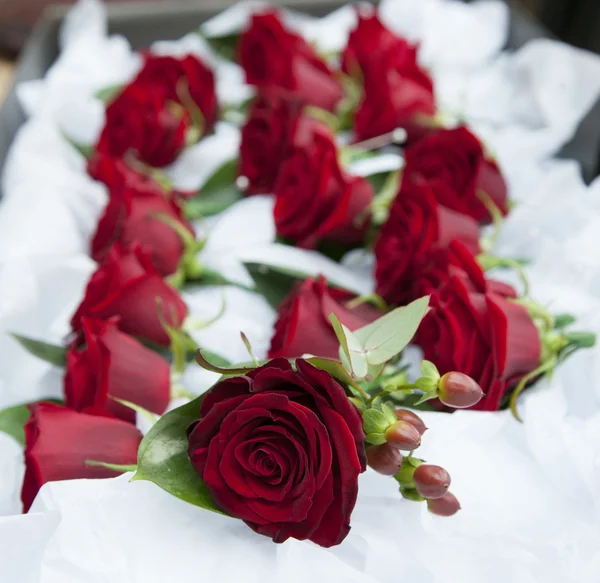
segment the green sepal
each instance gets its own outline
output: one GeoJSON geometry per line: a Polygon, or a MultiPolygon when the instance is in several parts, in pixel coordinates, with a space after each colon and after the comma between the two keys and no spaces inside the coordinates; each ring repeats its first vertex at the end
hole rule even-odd
{"type": "Polygon", "coordinates": [[[212,354],[202,349],[198,349],[196,352],[196,360],[200,366],[206,370],[224,375],[243,375],[255,369],[257,365],[247,367],[241,366],[232,366],[224,365],[222,366],[215,362],[210,362],[204,355],[212,354]]]}
{"type": "Polygon", "coordinates": [[[570,325],[576,321],[575,317],[569,314],[560,314],[554,316],[554,327],[557,329],[563,329],[570,325]]]}
{"type": "Polygon", "coordinates": [[[25,438],[24,427],[30,416],[30,412],[26,404],[20,404],[0,411],[0,431],[9,435],[15,439],[20,445],[25,445],[25,438]]]}
{"type": "Polygon", "coordinates": [[[14,333],[9,334],[27,351],[38,358],[58,367],[64,367],[66,364],[66,347],[54,345],[27,337],[14,333]]]}
{"type": "Polygon", "coordinates": [[[150,481],[174,496],[196,506],[222,514],[213,500],[207,487],[190,462],[188,455],[188,445],[187,430],[191,423],[198,420],[203,395],[195,400],[169,412],[160,418],[143,439],[139,448],[137,470],[131,481],[143,480],[150,481]]]}
{"type": "Polygon", "coordinates": [[[103,102],[106,105],[110,104],[122,91],[125,85],[122,84],[115,84],[103,88],[97,91],[94,96],[96,98],[103,102]]]}
{"type": "Polygon", "coordinates": [[[405,499],[416,502],[422,502],[426,499],[418,493],[416,489],[408,487],[402,486],[400,488],[400,492],[405,499]]]}
{"type": "Polygon", "coordinates": [[[387,442],[385,435],[386,434],[380,433],[371,433],[366,435],[365,440],[368,443],[372,445],[381,445],[387,442]]]}
{"type": "Polygon", "coordinates": [[[365,434],[380,433],[385,433],[390,424],[386,416],[381,410],[370,408],[363,412],[363,427],[365,434]]]}
{"type": "Polygon", "coordinates": [[[137,469],[137,465],[125,465],[115,464],[94,460],[86,460],[85,463],[86,466],[91,466],[102,467],[119,472],[125,473],[128,472],[135,472],[137,469]]]}

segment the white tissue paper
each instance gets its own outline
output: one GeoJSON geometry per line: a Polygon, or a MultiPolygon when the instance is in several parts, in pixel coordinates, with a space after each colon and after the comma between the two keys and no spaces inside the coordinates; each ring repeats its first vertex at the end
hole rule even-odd
{"type": "MultiPolygon", "coordinates": [[[[0,435],[0,516],[0,571],[3,580],[22,583],[147,583],[201,578],[207,581],[389,583],[400,580],[422,583],[597,583],[600,572],[600,353],[598,347],[574,357],[522,398],[519,406],[526,423],[518,424],[508,412],[427,413],[423,455],[449,468],[463,510],[450,521],[430,515],[423,506],[402,500],[393,481],[369,471],[363,476],[351,533],[342,546],[326,549],[292,539],[281,546],[251,532],[243,523],[187,505],[146,482],[129,483],[129,475],[110,480],[51,483],[43,487],[29,515],[19,516],[18,494],[23,470],[20,447],[8,436],[0,435]]],[[[381,5],[382,20],[394,30],[421,44],[420,57],[435,77],[438,103],[448,117],[468,122],[498,157],[517,205],[506,221],[495,252],[532,261],[526,268],[536,298],[554,311],[572,311],[585,328],[600,331],[600,180],[586,187],[575,162],[552,159],[600,95],[600,58],[551,40],[534,40],[515,53],[504,52],[510,15],[504,2],[486,0],[465,4],[456,0],[384,0],[381,5]]],[[[62,54],[44,79],[21,84],[17,93],[29,118],[13,143],[2,181],[4,197],[0,206],[0,328],[59,344],[68,330],[69,320],[96,265],[87,256],[90,240],[106,201],[106,190],[86,177],[84,160],[62,137],[93,144],[103,124],[103,108],[95,94],[106,86],[125,83],[135,75],[141,62],[124,38],[107,35],[105,8],[96,0],[83,0],[72,10],[61,32],[62,54]]],[[[274,244],[273,197],[263,196],[242,200],[222,214],[196,226],[210,236],[199,260],[234,282],[252,284],[243,262],[258,262],[326,276],[334,282],[362,294],[373,290],[371,254],[351,252],[340,265],[312,252],[274,244]]],[[[191,310],[190,332],[200,345],[235,362],[249,359],[238,332],[246,332],[259,359],[266,355],[276,314],[262,298],[241,288],[192,288],[184,294],[191,310]]],[[[61,394],[61,371],[30,356],[7,334],[0,335],[0,407],[61,394]]],[[[187,151],[166,172],[180,189],[199,189],[217,167],[236,156],[240,130],[222,121],[213,135],[187,151]]],[[[239,66],[225,63],[199,36],[191,34],[178,41],[156,41],[151,50],[165,54],[199,53],[216,67],[219,97],[233,104],[251,95],[239,66]]],[[[355,21],[355,10],[346,6],[321,19],[285,11],[286,22],[325,52],[342,48],[355,21]]],[[[260,2],[242,2],[201,25],[205,37],[225,36],[243,29],[260,2]]],[[[180,382],[191,394],[202,394],[219,377],[190,364],[180,382]]],[[[400,167],[402,159],[388,156],[352,168],[358,173],[400,167]]]]}

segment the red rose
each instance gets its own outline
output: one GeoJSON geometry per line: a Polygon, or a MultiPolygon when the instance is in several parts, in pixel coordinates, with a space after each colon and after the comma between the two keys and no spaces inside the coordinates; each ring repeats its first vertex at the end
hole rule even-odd
{"type": "Polygon", "coordinates": [[[349,246],[361,243],[368,225],[368,209],[374,196],[372,187],[364,178],[347,176],[341,169],[338,160],[336,146],[330,131],[325,125],[308,116],[303,116],[296,122],[287,156],[281,167],[275,186],[276,199],[274,213],[275,222],[278,234],[295,242],[299,247],[314,248],[323,240],[349,246]]]}
{"type": "Polygon", "coordinates": [[[285,156],[293,125],[301,110],[301,101],[292,94],[284,90],[272,88],[262,90],[252,105],[248,119],[241,132],[240,161],[240,175],[246,177],[249,183],[245,193],[251,194],[272,192],[282,162],[285,156]]]}
{"type": "Polygon", "coordinates": [[[82,330],[82,318],[107,319],[114,316],[119,316],[119,329],[126,333],[167,347],[170,342],[161,322],[161,311],[167,324],[176,328],[181,326],[187,314],[187,308],[177,291],[164,282],[154,267],[150,255],[137,246],[126,248],[117,243],[109,253],[105,261],[92,276],[86,290],[84,298],[72,319],[71,323],[74,331],[78,332],[82,330]]]}
{"type": "Polygon", "coordinates": [[[168,101],[164,93],[160,91],[151,91],[142,85],[131,84],[106,108],[106,121],[96,148],[98,152],[115,157],[122,157],[130,151],[141,161],[153,167],[163,167],[174,161],[186,145],[186,134],[191,125],[191,118],[184,108],[173,102],[168,101]]]}
{"type": "Polygon", "coordinates": [[[285,29],[276,12],[270,12],[253,15],[250,27],[242,35],[239,46],[239,61],[245,72],[247,83],[260,87],[278,87],[292,91],[305,102],[324,109],[332,111],[344,95],[341,87],[326,64],[318,57],[312,47],[298,35],[285,29]]]}
{"type": "Polygon", "coordinates": [[[207,133],[212,129],[218,118],[219,110],[215,87],[215,77],[213,71],[208,67],[196,56],[189,54],[180,58],[169,56],[158,56],[148,53],[144,53],[144,66],[132,83],[144,87],[149,91],[157,91],[164,92],[168,100],[181,104],[189,113],[193,114],[192,109],[197,108],[202,115],[203,125],[203,133],[207,133]]]}
{"type": "Polygon", "coordinates": [[[181,209],[171,194],[164,194],[152,180],[144,180],[139,174],[130,171],[119,184],[115,175],[110,177],[109,194],[109,201],[104,213],[100,220],[91,245],[91,256],[98,262],[104,262],[113,244],[117,242],[127,245],[136,242],[143,246],[151,255],[153,263],[160,275],[165,276],[172,274],[176,271],[185,249],[181,236],[173,227],[165,222],[164,217],[180,225],[181,229],[194,235],[193,227],[184,219],[181,209]]]}
{"type": "Polygon", "coordinates": [[[438,201],[449,208],[469,216],[482,223],[491,223],[491,216],[478,195],[478,191],[484,191],[504,215],[508,213],[508,202],[507,187],[501,172],[496,163],[488,159],[479,140],[465,126],[451,130],[440,130],[428,136],[405,150],[406,166],[404,171],[406,176],[419,176],[425,178],[430,185],[438,201]]]}
{"type": "Polygon", "coordinates": [[[348,399],[342,387],[327,373],[314,367],[304,360],[296,360],[296,371],[285,359],[275,359],[242,377],[228,378],[215,385],[202,401],[200,419],[189,427],[189,457],[194,467],[204,481],[217,505],[230,515],[243,519],[252,529],[280,543],[290,538],[307,539],[326,547],[338,544],[346,537],[350,529],[350,517],[358,494],[358,476],[366,467],[361,415],[348,399]]]}
{"type": "Polygon", "coordinates": [[[432,124],[431,118],[436,114],[435,99],[432,78],[417,62],[417,47],[402,38],[396,36],[382,25],[376,14],[369,17],[359,17],[357,28],[349,35],[349,42],[342,58],[342,64],[350,72],[360,66],[364,85],[363,99],[356,113],[354,126],[356,137],[359,141],[387,133],[399,127],[407,130],[409,142],[420,138],[429,131],[432,124]]]}
{"type": "Polygon", "coordinates": [[[81,413],[50,403],[41,403],[30,406],[31,415],[25,427],[25,474],[21,495],[24,511],[28,511],[42,485],[48,482],[84,478],[108,478],[118,476],[119,472],[102,467],[85,465],[86,460],[100,461],[113,464],[124,465],[136,464],[138,448],[142,435],[134,425],[118,419],[81,413]]]}
{"type": "Polygon", "coordinates": [[[115,401],[113,397],[133,403],[157,414],[164,413],[170,401],[170,366],[168,361],[130,336],[119,331],[115,320],[104,321],[82,318],[82,342],[76,342],[68,348],[65,382],[64,386],[66,406],[78,411],[111,415],[127,421],[135,423],[135,411],[115,401]]]}
{"type": "Polygon", "coordinates": [[[347,74],[359,77],[363,75],[363,71],[368,71],[371,67],[376,66],[376,62],[385,54],[390,51],[396,52],[398,60],[404,62],[417,63],[416,46],[412,46],[404,39],[399,37],[383,25],[374,9],[369,16],[365,14],[365,8],[357,9],[358,20],[356,28],[350,32],[347,44],[341,56],[341,68],[347,74]]]}
{"type": "Polygon", "coordinates": [[[391,206],[389,216],[382,228],[375,246],[377,291],[388,303],[401,304],[411,301],[424,291],[422,284],[426,279],[432,265],[439,272],[440,260],[442,263],[450,262],[445,251],[453,241],[460,241],[471,255],[479,253],[479,225],[471,218],[444,207],[437,202],[428,184],[421,180],[413,181],[405,175],[399,192],[391,206]]]}
{"type": "Polygon", "coordinates": [[[339,359],[339,343],[328,318],[331,313],[335,314],[342,323],[352,331],[362,327],[377,319],[381,315],[374,307],[365,302],[354,308],[350,309],[345,305],[356,297],[345,291],[327,287],[327,282],[322,275],[316,281],[310,278],[295,287],[280,306],[279,315],[269,353],[269,358],[279,357],[292,358],[299,357],[305,354],[310,354],[324,358],[339,359]]]}
{"type": "Polygon", "coordinates": [[[473,409],[498,410],[505,394],[522,376],[538,367],[541,357],[541,345],[538,330],[525,308],[493,292],[481,293],[469,290],[465,282],[456,277],[451,277],[439,292],[432,295],[430,302],[431,309],[418,330],[415,341],[424,351],[424,358],[435,363],[441,374],[453,371],[462,372],[473,378],[483,389],[485,396],[473,409]]]}

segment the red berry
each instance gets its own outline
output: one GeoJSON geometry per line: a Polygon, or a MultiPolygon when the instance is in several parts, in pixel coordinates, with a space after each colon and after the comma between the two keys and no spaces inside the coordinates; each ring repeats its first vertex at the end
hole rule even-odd
{"type": "Polygon", "coordinates": [[[420,417],[412,411],[405,409],[396,409],[395,412],[397,419],[409,423],[415,427],[421,436],[422,436],[427,429],[426,425],[420,417]]]}
{"type": "Polygon", "coordinates": [[[418,448],[421,443],[421,436],[418,430],[412,424],[402,420],[399,420],[386,430],[385,435],[388,444],[398,449],[406,451],[412,451],[418,448]]]}
{"type": "Polygon", "coordinates": [[[442,376],[438,384],[438,395],[441,402],[450,407],[455,408],[468,408],[473,406],[479,402],[484,394],[478,383],[473,379],[467,375],[459,372],[449,372],[442,376]]]}
{"type": "Polygon", "coordinates": [[[427,500],[428,510],[433,514],[440,516],[448,517],[457,513],[461,508],[460,504],[456,497],[451,492],[447,492],[441,498],[432,500],[427,500]]]}
{"type": "Polygon", "coordinates": [[[398,450],[386,443],[381,445],[371,445],[367,447],[366,452],[368,465],[379,473],[390,476],[395,475],[400,469],[402,465],[402,455],[398,450]]]}
{"type": "Polygon", "coordinates": [[[450,476],[446,470],[440,466],[425,464],[421,464],[415,471],[413,477],[416,489],[420,495],[428,499],[438,499],[443,497],[448,490],[451,480],[450,476]]]}

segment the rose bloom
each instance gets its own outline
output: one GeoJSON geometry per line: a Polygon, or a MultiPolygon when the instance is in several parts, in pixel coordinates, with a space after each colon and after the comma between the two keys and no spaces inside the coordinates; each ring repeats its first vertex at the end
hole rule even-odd
{"type": "Polygon", "coordinates": [[[352,294],[336,288],[329,288],[324,277],[320,276],[315,280],[310,277],[295,287],[281,304],[269,353],[269,358],[280,357],[293,358],[308,354],[324,358],[339,359],[339,342],[328,318],[331,313],[335,314],[343,325],[352,331],[367,325],[381,316],[380,312],[368,303],[362,303],[354,308],[348,308],[347,303],[357,297],[352,294]]]}
{"type": "Polygon", "coordinates": [[[72,328],[77,333],[82,332],[82,318],[87,317],[104,320],[115,316],[119,317],[118,326],[121,331],[162,346],[169,346],[170,340],[161,321],[161,311],[165,322],[172,327],[180,328],[187,314],[187,307],[176,290],[163,281],[153,265],[150,255],[137,245],[126,248],[120,244],[115,244],[109,253],[105,261],[92,276],[85,291],[85,295],[71,321],[72,328]]]}
{"type": "Polygon", "coordinates": [[[152,167],[163,167],[173,162],[185,147],[187,131],[192,125],[190,115],[182,106],[168,100],[164,91],[158,90],[151,90],[141,85],[131,84],[107,107],[105,124],[96,147],[99,153],[119,157],[131,154],[144,163],[152,167]]]}
{"type": "Polygon", "coordinates": [[[478,138],[465,127],[460,127],[456,129],[436,131],[415,144],[405,149],[406,165],[404,171],[406,176],[418,176],[424,178],[429,184],[437,200],[443,205],[458,212],[469,216],[481,223],[489,223],[492,219],[485,205],[477,194],[481,191],[485,192],[504,216],[509,212],[507,186],[497,163],[487,157],[478,138]]]}
{"type": "MultiPolygon", "coordinates": [[[[150,252],[154,266],[162,277],[175,273],[185,249],[181,236],[171,225],[166,223],[164,218],[178,224],[183,231],[194,234],[193,228],[185,219],[176,198],[170,193],[164,193],[156,183],[150,180],[145,180],[138,174],[131,171],[126,174],[120,175],[115,172],[110,177],[108,205],[99,221],[91,246],[91,256],[98,262],[104,261],[116,241],[126,245],[137,242],[150,252]],[[118,176],[122,176],[122,182],[118,181],[118,176]]],[[[107,166],[109,162],[104,162],[103,166],[107,166]]]]}
{"type": "Polygon", "coordinates": [[[142,435],[134,425],[119,419],[82,413],[51,403],[40,403],[28,406],[32,414],[25,426],[25,473],[21,495],[24,511],[28,511],[41,487],[47,482],[86,478],[108,478],[118,476],[120,472],[97,466],[88,466],[85,462],[89,460],[121,465],[132,465],[137,463],[137,454],[142,435]]]}
{"type": "Polygon", "coordinates": [[[64,387],[66,405],[74,410],[113,416],[134,423],[137,415],[134,410],[119,403],[114,398],[133,403],[157,414],[164,414],[170,400],[170,365],[168,361],[130,336],[118,330],[116,319],[105,321],[82,318],[82,342],[75,341],[68,349],[66,355],[67,361],[64,387]]]}
{"type": "MultiPolygon", "coordinates": [[[[454,240],[461,243],[470,255],[479,253],[480,226],[471,218],[447,208],[437,202],[428,184],[422,180],[404,176],[400,190],[391,206],[389,216],[381,230],[375,246],[377,292],[390,304],[402,304],[407,303],[423,295],[425,281],[435,274],[435,280],[443,280],[444,264],[449,274],[453,258],[444,252],[454,240]]],[[[462,261],[475,261],[463,256],[462,261]]]]}
{"type": "Polygon", "coordinates": [[[364,91],[363,98],[356,113],[354,127],[356,138],[359,141],[387,133],[401,126],[407,131],[409,142],[418,139],[430,131],[436,111],[433,83],[429,74],[417,62],[417,47],[393,33],[382,24],[375,11],[371,16],[364,16],[359,12],[358,25],[349,36],[348,44],[342,56],[342,66],[345,71],[354,76],[362,79],[364,91]]]}
{"type": "Polygon", "coordinates": [[[362,416],[347,397],[344,390],[331,375],[300,359],[295,362],[296,371],[286,359],[277,358],[241,377],[226,378],[211,389],[202,402],[199,420],[190,425],[188,454],[195,469],[204,481],[217,505],[228,514],[243,520],[254,530],[280,543],[290,538],[307,539],[326,547],[338,544],[346,537],[350,529],[350,519],[358,494],[358,475],[366,469],[362,416]]]}
{"type": "Polygon", "coordinates": [[[241,132],[240,161],[239,175],[248,178],[248,187],[245,194],[269,193],[273,191],[280,167],[285,157],[290,137],[294,123],[300,113],[302,105],[301,100],[291,92],[277,88],[267,88],[261,90],[251,107],[248,118],[241,132]]]}
{"type": "Polygon", "coordinates": [[[347,175],[340,167],[333,135],[327,126],[309,116],[301,116],[295,124],[287,156],[281,167],[275,186],[275,201],[274,217],[278,235],[286,238],[303,248],[314,248],[323,241],[351,247],[362,243],[368,224],[369,207],[374,195],[372,186],[364,178],[347,175]]]}
{"type": "Polygon", "coordinates": [[[133,83],[147,88],[148,91],[164,91],[168,100],[179,103],[190,112],[192,108],[197,108],[202,117],[203,134],[211,131],[219,116],[219,107],[216,94],[214,72],[195,55],[189,54],[179,58],[171,56],[158,56],[147,52],[143,54],[144,64],[133,83]]]}
{"type": "Polygon", "coordinates": [[[328,110],[333,111],[343,96],[342,88],[327,65],[317,55],[312,47],[300,36],[285,29],[276,11],[269,11],[259,14],[254,14],[249,27],[242,35],[239,45],[239,61],[245,72],[247,83],[260,87],[279,87],[291,91],[308,104],[328,110]]]}
{"type": "Polygon", "coordinates": [[[415,338],[415,343],[424,350],[424,358],[433,362],[442,375],[452,371],[462,372],[473,378],[482,388],[485,395],[473,409],[493,411],[498,410],[507,391],[514,386],[519,379],[539,366],[541,357],[541,344],[537,327],[524,307],[499,294],[489,290],[484,293],[470,290],[467,284],[458,277],[451,277],[438,292],[432,294],[430,302],[431,310],[424,319],[415,338]]]}

